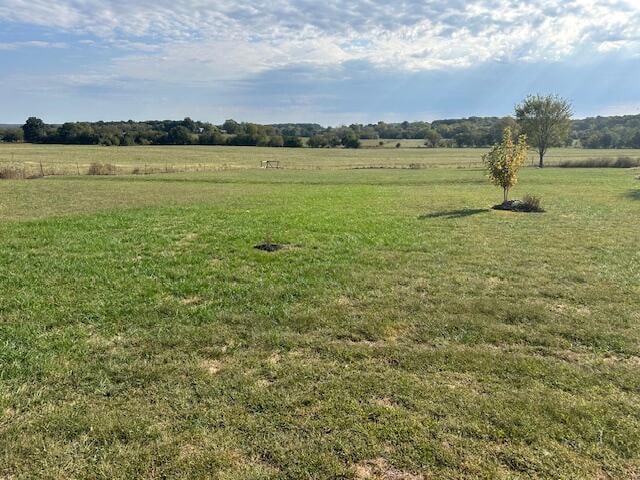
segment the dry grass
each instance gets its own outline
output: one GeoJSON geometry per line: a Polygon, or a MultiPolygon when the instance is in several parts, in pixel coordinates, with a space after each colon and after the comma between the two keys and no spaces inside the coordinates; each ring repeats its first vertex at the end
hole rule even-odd
{"type": "Polygon", "coordinates": [[[6,180],[11,179],[22,179],[24,176],[23,170],[20,168],[8,165],[0,166],[0,179],[6,180]]]}
{"type": "Polygon", "coordinates": [[[640,167],[640,158],[633,158],[626,156],[621,156],[617,158],[590,158],[582,160],[564,161],[560,163],[556,166],[564,168],[629,168],[640,167]]]}
{"type": "Polygon", "coordinates": [[[109,163],[105,163],[93,162],[89,167],[87,171],[87,175],[114,175],[117,173],[117,169],[115,165],[109,163]]]}
{"type": "Polygon", "coordinates": [[[529,194],[525,194],[521,200],[522,204],[522,210],[530,212],[544,212],[544,208],[542,206],[542,202],[540,197],[533,195],[529,194]]]}
{"type": "Polygon", "coordinates": [[[424,476],[419,474],[415,474],[392,467],[384,458],[378,458],[370,461],[363,462],[355,466],[354,471],[357,480],[424,480],[424,476]]]}

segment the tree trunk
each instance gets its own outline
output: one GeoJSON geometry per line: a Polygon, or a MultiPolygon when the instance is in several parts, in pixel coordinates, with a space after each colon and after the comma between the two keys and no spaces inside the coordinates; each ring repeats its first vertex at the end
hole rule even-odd
{"type": "Polygon", "coordinates": [[[544,153],[545,152],[541,151],[539,153],[539,168],[544,168],[544,153]]]}
{"type": "Polygon", "coordinates": [[[508,192],[509,190],[506,186],[503,190],[504,197],[503,198],[503,203],[506,203],[508,200],[508,192]]]}

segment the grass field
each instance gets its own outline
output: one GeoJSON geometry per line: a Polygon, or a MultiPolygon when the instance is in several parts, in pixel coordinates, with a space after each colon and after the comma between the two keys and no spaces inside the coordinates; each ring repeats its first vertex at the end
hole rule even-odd
{"type": "MultiPolygon", "coordinates": [[[[304,170],[346,170],[358,168],[411,168],[415,169],[437,167],[481,168],[482,156],[488,149],[380,148],[365,148],[357,150],[339,149],[298,149],[278,148],[199,146],[175,147],[170,146],[142,147],[123,147],[43,145],[21,144],[0,144],[0,167],[12,166],[33,175],[85,175],[91,163],[108,163],[114,165],[118,174],[145,173],[185,172],[199,173],[226,170],[253,169],[260,166],[260,161],[277,160],[282,168],[304,170]]],[[[640,157],[640,150],[595,149],[551,149],[546,158],[547,164],[551,166],[564,162],[597,158],[640,157]]],[[[535,152],[531,152],[528,166],[537,165],[538,160],[535,152]]]]}
{"type": "Polygon", "coordinates": [[[541,195],[546,214],[520,214],[489,209],[502,197],[477,168],[461,168],[477,150],[305,151],[281,149],[32,147],[0,147],[0,157],[16,162],[110,162],[130,165],[161,156],[168,162],[239,166],[215,172],[100,177],[84,176],[0,181],[0,478],[93,478],[344,479],[513,478],[637,478],[640,474],[640,185],[638,169],[525,169],[512,196],[541,195]],[[443,167],[419,169],[340,169],[341,165],[367,165],[388,160],[402,166],[418,159],[443,167]],[[320,170],[260,170],[255,165],[268,156],[279,158],[287,165],[318,164],[320,170]],[[258,252],[253,246],[267,239],[289,245],[277,253],[258,252]]]}

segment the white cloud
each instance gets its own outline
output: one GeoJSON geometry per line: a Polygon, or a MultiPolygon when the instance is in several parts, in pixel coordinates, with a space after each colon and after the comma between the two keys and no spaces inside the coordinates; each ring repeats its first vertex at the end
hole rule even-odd
{"type": "Polygon", "coordinates": [[[33,41],[28,41],[0,43],[0,50],[15,50],[25,48],[66,48],[67,44],[60,42],[51,42],[39,41],[35,40],[33,41]]]}
{"type": "Polygon", "coordinates": [[[337,0],[255,0],[250,3],[233,0],[57,0],[4,0],[0,6],[0,21],[25,23],[93,37],[97,45],[103,44],[121,51],[110,67],[110,73],[139,79],[205,82],[243,78],[267,70],[302,64],[329,66],[352,60],[369,62],[381,68],[419,70],[467,67],[489,61],[556,61],[580,52],[632,52],[639,47],[640,2],[636,0],[481,0],[419,1],[356,0],[347,3],[337,0]]]}

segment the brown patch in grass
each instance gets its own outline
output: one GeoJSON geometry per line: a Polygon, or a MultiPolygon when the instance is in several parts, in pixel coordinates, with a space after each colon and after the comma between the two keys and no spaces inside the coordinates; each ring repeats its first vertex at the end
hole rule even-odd
{"type": "Polygon", "coordinates": [[[384,408],[393,409],[398,408],[398,404],[396,403],[391,399],[387,397],[382,397],[384,398],[380,398],[374,399],[372,403],[376,405],[384,408]]]}
{"type": "Polygon", "coordinates": [[[626,357],[616,355],[612,355],[606,357],[603,359],[604,363],[612,365],[622,365],[636,367],[640,367],[640,356],[631,355],[626,357]]]}
{"type": "Polygon", "coordinates": [[[564,304],[558,304],[551,307],[554,312],[564,314],[562,313],[573,314],[577,314],[583,316],[587,316],[591,314],[591,310],[585,306],[576,306],[564,304]]]}
{"type": "Polygon", "coordinates": [[[604,356],[589,352],[577,352],[569,350],[561,350],[559,351],[554,351],[551,355],[564,361],[575,363],[590,364],[594,364],[603,363],[612,366],[617,366],[640,367],[640,356],[633,355],[623,356],[612,354],[611,355],[607,354],[604,356]]]}
{"type": "Polygon", "coordinates": [[[4,410],[3,415],[4,418],[7,419],[14,417],[17,413],[16,409],[12,408],[13,407],[9,407],[4,410]]]}
{"type": "Polygon", "coordinates": [[[342,295],[337,298],[337,299],[335,303],[340,306],[346,307],[351,306],[352,306],[353,302],[352,301],[349,297],[342,295]]]}
{"type": "Polygon", "coordinates": [[[266,388],[270,387],[273,383],[273,382],[267,379],[263,378],[260,379],[256,381],[256,386],[260,388],[266,388]]]}
{"type": "Polygon", "coordinates": [[[214,375],[218,374],[221,370],[222,368],[222,364],[223,363],[218,360],[212,359],[208,359],[201,362],[201,367],[209,373],[209,374],[214,375]]]}
{"type": "Polygon", "coordinates": [[[180,447],[178,458],[181,460],[184,460],[196,457],[202,453],[202,448],[196,446],[192,444],[185,444],[180,447]]]}
{"type": "Polygon", "coordinates": [[[387,345],[385,341],[373,341],[365,339],[355,340],[349,339],[344,341],[346,343],[353,346],[362,346],[372,348],[383,347],[387,345]]]}
{"type": "Polygon", "coordinates": [[[192,297],[188,297],[180,299],[180,303],[183,305],[197,305],[201,303],[203,301],[201,297],[197,296],[190,296],[192,297]]]}
{"type": "Polygon", "coordinates": [[[123,343],[123,337],[119,335],[116,335],[110,338],[107,338],[96,333],[91,333],[87,338],[86,342],[90,346],[99,349],[108,351],[110,353],[115,353],[119,347],[121,347],[123,343]]]}
{"type": "Polygon", "coordinates": [[[374,480],[424,480],[424,476],[420,474],[415,474],[397,469],[390,465],[388,463],[384,458],[379,458],[363,462],[362,462],[354,466],[355,477],[361,480],[365,480],[369,479],[374,480]]]}
{"type": "Polygon", "coordinates": [[[277,352],[275,352],[271,354],[267,360],[267,362],[271,365],[276,365],[280,362],[281,358],[280,354],[277,352]]]}

